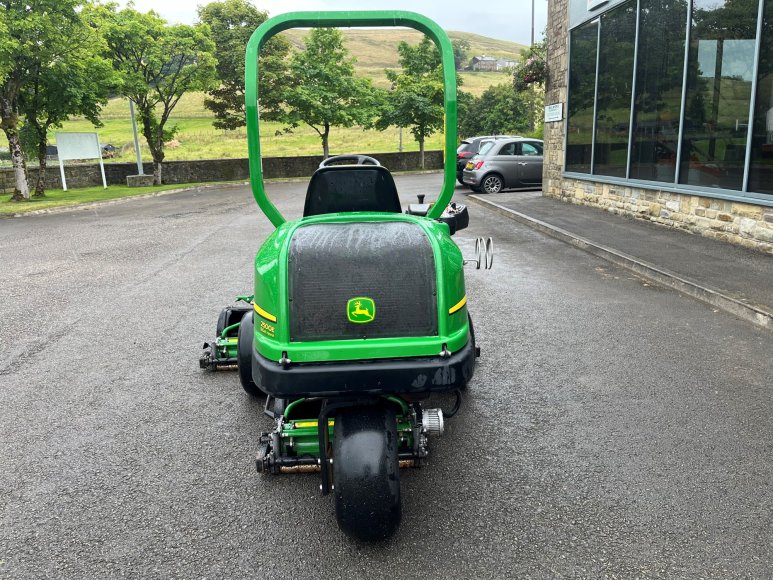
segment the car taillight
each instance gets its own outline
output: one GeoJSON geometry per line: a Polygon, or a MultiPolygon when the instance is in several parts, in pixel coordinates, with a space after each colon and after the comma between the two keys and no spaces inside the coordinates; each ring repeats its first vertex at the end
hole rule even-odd
{"type": "Polygon", "coordinates": [[[478,170],[484,165],[484,161],[478,161],[474,166],[474,170],[478,170]]]}
{"type": "Polygon", "coordinates": [[[458,159],[464,159],[468,158],[472,156],[472,153],[467,151],[464,151],[457,154],[458,159]]]}

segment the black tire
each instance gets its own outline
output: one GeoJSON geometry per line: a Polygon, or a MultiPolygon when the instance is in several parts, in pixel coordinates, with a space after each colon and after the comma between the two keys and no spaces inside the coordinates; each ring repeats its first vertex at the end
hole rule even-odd
{"type": "Polygon", "coordinates": [[[394,409],[388,407],[372,406],[348,409],[337,414],[335,418],[335,432],[333,444],[333,478],[336,515],[339,526],[347,535],[358,540],[368,542],[383,540],[392,536],[398,528],[401,520],[401,507],[396,419],[394,409]]]}
{"type": "MultiPolygon", "coordinates": [[[[472,343],[473,350],[475,350],[477,345],[476,344],[474,327],[472,319],[468,312],[468,320],[469,326],[470,340],[472,343]]],[[[467,389],[468,382],[466,381],[461,385],[460,389],[463,390],[467,389]]]]}
{"type": "Polygon", "coordinates": [[[475,186],[469,186],[469,187],[473,192],[480,193],[481,191],[481,189],[479,187],[475,186]]]}
{"type": "Polygon", "coordinates": [[[494,174],[489,174],[484,177],[481,182],[481,186],[483,191],[488,194],[494,193],[498,193],[502,191],[504,187],[504,182],[500,175],[494,174]]]}
{"type": "Polygon", "coordinates": [[[216,337],[220,337],[221,333],[226,327],[226,323],[229,313],[227,307],[220,312],[217,323],[216,328],[216,337]]]}
{"type": "Polygon", "coordinates": [[[253,312],[249,311],[243,315],[239,328],[238,339],[237,362],[240,381],[243,388],[249,395],[256,397],[262,397],[263,393],[254,381],[252,371],[252,348],[254,337],[254,331],[253,312]]]}

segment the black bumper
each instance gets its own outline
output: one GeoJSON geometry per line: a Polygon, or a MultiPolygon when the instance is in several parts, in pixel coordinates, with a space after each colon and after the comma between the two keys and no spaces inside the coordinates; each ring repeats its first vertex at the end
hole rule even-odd
{"type": "Polygon", "coordinates": [[[253,346],[252,372],[255,383],[265,392],[280,398],[315,396],[327,397],[357,393],[366,394],[420,394],[432,392],[444,392],[463,387],[473,376],[476,354],[474,340],[470,340],[463,348],[445,359],[439,356],[381,360],[291,364],[285,367],[260,355],[253,346]]]}

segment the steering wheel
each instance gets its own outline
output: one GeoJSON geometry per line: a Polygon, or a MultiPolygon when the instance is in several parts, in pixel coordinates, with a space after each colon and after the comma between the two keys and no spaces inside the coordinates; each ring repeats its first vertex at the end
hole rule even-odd
{"type": "Polygon", "coordinates": [[[370,165],[381,166],[380,162],[374,158],[366,155],[356,154],[346,154],[344,155],[339,155],[330,157],[324,160],[320,163],[319,168],[335,165],[370,165]]]}

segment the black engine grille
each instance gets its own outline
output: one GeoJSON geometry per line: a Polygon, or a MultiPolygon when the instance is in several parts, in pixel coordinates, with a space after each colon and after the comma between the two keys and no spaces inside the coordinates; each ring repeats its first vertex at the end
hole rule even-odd
{"type": "Polygon", "coordinates": [[[291,341],[301,341],[418,336],[432,336],[437,334],[437,309],[435,264],[431,245],[423,231],[415,224],[395,222],[375,223],[324,224],[310,225],[297,230],[291,242],[288,265],[291,341]],[[353,297],[369,297],[375,301],[375,320],[364,324],[350,322],[347,315],[347,302],[353,297]]]}

